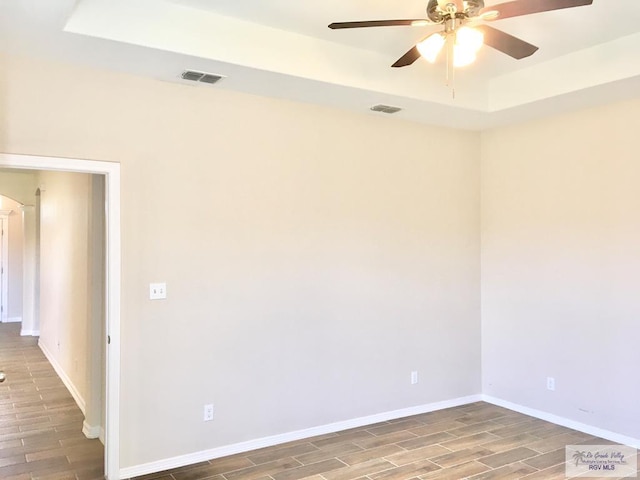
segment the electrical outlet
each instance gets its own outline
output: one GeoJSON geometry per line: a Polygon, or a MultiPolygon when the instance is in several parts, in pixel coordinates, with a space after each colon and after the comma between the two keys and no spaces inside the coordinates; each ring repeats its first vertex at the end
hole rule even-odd
{"type": "Polygon", "coordinates": [[[555,379],[552,377],[547,377],[547,389],[550,391],[555,391],[555,379]]]}
{"type": "Polygon", "coordinates": [[[418,372],[416,371],[412,371],[411,374],[411,384],[414,385],[418,383],[418,372]]]}
{"type": "Polygon", "coordinates": [[[204,415],[203,419],[205,422],[210,421],[212,421],[214,417],[214,405],[212,404],[208,404],[204,405],[204,415]]]}
{"type": "Polygon", "coordinates": [[[151,300],[166,299],[167,296],[166,291],[166,283],[151,283],[149,286],[149,299],[151,300]]]}

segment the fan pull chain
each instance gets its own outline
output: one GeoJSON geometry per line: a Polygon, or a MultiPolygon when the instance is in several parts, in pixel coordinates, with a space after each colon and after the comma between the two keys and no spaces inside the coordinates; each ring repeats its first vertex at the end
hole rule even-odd
{"type": "Polygon", "coordinates": [[[446,40],[446,70],[447,68],[446,77],[446,86],[450,87],[452,91],[452,97],[455,101],[455,76],[454,57],[455,35],[455,31],[448,34],[446,40]]]}

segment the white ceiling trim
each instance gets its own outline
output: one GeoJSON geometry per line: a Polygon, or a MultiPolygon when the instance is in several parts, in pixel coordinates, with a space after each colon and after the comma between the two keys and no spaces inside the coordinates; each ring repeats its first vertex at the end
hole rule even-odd
{"type": "Polygon", "coordinates": [[[489,83],[489,111],[495,112],[593,87],[640,76],[640,34],[634,34],[573,53],[492,79],[489,83]]]}

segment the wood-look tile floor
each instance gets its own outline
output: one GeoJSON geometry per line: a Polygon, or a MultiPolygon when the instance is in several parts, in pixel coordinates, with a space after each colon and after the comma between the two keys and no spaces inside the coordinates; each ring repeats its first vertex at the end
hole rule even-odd
{"type": "Polygon", "coordinates": [[[613,443],[589,435],[485,403],[482,402],[358,428],[205,462],[160,473],[138,477],[134,480],[408,480],[513,479],[544,480],[565,479],[565,446],[576,444],[609,444],[613,443]]]}
{"type": "Polygon", "coordinates": [[[0,324],[0,367],[7,375],[6,381],[0,384],[0,480],[96,480],[104,478],[104,449],[99,440],[89,440],[82,434],[83,415],[68,391],[51,366],[37,344],[37,337],[20,337],[20,324],[0,324]]]}

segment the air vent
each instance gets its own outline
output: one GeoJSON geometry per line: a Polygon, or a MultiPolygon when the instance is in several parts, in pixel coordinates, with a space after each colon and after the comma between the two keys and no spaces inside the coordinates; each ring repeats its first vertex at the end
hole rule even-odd
{"type": "Polygon", "coordinates": [[[392,106],[384,105],[378,105],[371,107],[371,110],[376,112],[380,112],[388,114],[393,114],[398,112],[402,110],[401,108],[392,106]]]}
{"type": "Polygon", "coordinates": [[[182,78],[186,80],[203,83],[213,84],[224,78],[223,76],[202,72],[186,70],[181,75],[182,78]]]}

